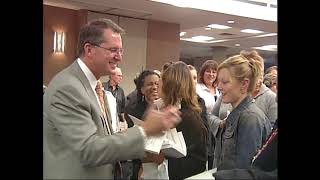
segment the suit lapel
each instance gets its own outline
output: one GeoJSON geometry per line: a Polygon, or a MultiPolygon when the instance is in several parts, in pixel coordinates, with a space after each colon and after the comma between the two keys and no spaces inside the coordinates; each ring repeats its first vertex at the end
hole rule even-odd
{"type": "Polygon", "coordinates": [[[105,135],[109,134],[105,123],[102,121],[105,120],[99,106],[95,93],[96,93],[91,87],[89,81],[82,70],[76,60],[70,67],[70,70],[71,74],[72,74],[80,80],[84,87],[84,88],[88,95],[91,102],[96,110],[99,114],[97,114],[98,118],[98,120],[92,119],[96,121],[97,125],[100,124],[102,125],[102,128],[104,132],[104,136],[105,135]]]}
{"type": "Polygon", "coordinates": [[[100,107],[97,100],[96,99],[95,93],[92,89],[88,80],[84,73],[81,69],[76,60],[71,66],[71,73],[75,75],[82,83],[87,93],[95,106],[95,108],[100,109],[100,107]]]}

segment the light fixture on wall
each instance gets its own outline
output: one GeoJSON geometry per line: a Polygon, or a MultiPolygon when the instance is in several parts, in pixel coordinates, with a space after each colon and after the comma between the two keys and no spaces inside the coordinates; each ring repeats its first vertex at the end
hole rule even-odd
{"type": "Polygon", "coordinates": [[[65,47],[65,33],[63,32],[55,32],[54,35],[54,53],[64,53],[65,47]]]}

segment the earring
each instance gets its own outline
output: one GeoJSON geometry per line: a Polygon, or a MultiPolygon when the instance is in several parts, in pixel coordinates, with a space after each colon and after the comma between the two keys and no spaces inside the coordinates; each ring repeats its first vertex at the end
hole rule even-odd
{"type": "Polygon", "coordinates": [[[142,96],[142,102],[146,101],[145,100],[145,96],[143,94],[142,96]]]}

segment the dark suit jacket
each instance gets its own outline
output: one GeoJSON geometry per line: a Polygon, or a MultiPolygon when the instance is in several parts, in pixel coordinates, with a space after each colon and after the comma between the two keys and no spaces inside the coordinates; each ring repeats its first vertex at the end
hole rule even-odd
{"type": "Polygon", "coordinates": [[[101,118],[102,116],[98,102],[87,78],[76,61],[68,67],[56,75],[51,81],[43,97],[43,144],[44,158],[43,163],[44,179],[94,179],[98,178],[109,179],[113,178],[113,163],[120,160],[142,158],[144,154],[144,141],[139,129],[135,127],[127,130],[126,133],[121,133],[110,136],[103,126],[101,118]]]}

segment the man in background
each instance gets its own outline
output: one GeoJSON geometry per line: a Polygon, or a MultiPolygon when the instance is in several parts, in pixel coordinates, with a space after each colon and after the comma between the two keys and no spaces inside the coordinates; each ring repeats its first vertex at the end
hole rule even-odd
{"type": "Polygon", "coordinates": [[[125,100],[124,90],[119,86],[123,78],[122,72],[120,68],[118,67],[116,67],[115,72],[109,76],[109,81],[105,83],[102,83],[105,90],[111,92],[114,97],[115,97],[117,105],[117,110],[119,117],[120,121],[123,121],[124,119],[125,100]]]}

